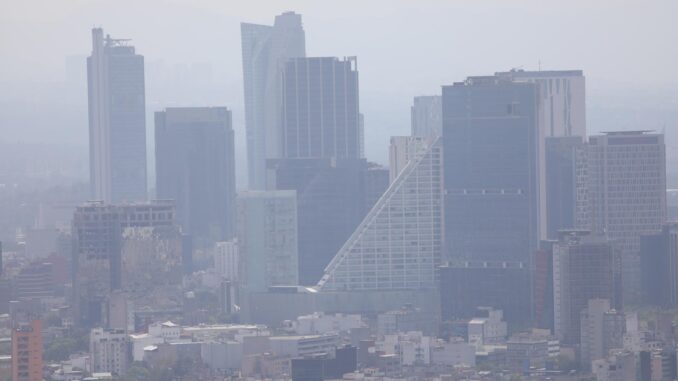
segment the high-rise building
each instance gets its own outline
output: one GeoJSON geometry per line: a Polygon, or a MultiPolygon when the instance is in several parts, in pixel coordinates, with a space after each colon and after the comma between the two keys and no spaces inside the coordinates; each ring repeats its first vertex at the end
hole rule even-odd
{"type": "Polygon", "coordinates": [[[105,299],[112,290],[121,288],[122,284],[124,232],[128,229],[159,228],[170,228],[175,226],[175,212],[173,202],[158,202],[149,203],[110,205],[98,202],[87,203],[76,208],[72,224],[73,255],[72,260],[73,267],[74,317],[77,323],[88,325],[98,324],[102,321],[105,299]]]}
{"type": "Polygon", "coordinates": [[[249,189],[260,190],[266,189],[266,160],[280,157],[282,150],[282,138],[280,118],[282,89],[281,82],[285,62],[290,58],[305,56],[305,36],[301,21],[301,15],[291,12],[287,12],[275,17],[274,26],[241,23],[242,54],[244,83],[245,113],[246,123],[249,189]]]}
{"type": "Polygon", "coordinates": [[[12,380],[21,381],[43,381],[43,354],[42,325],[40,320],[33,320],[28,323],[21,323],[12,329],[11,346],[12,344],[12,380]]]}
{"type": "Polygon", "coordinates": [[[538,100],[537,123],[538,127],[537,174],[539,201],[539,239],[546,239],[548,230],[547,225],[547,212],[552,205],[547,205],[548,194],[547,183],[549,179],[549,174],[546,167],[546,144],[544,140],[550,137],[576,137],[585,138],[586,134],[585,99],[585,78],[581,70],[527,71],[514,69],[508,72],[495,73],[495,76],[507,79],[516,82],[534,83],[538,89],[538,100]]]}
{"type": "Polygon", "coordinates": [[[93,44],[92,54],[87,60],[88,69],[90,174],[91,198],[109,203],[117,203],[123,201],[143,201],[147,198],[146,169],[145,91],[144,80],[144,57],[136,54],[133,46],[129,45],[128,40],[113,39],[109,36],[104,37],[102,28],[93,28],[92,32],[93,44]]]}
{"type": "Polygon", "coordinates": [[[577,155],[584,143],[582,138],[578,136],[568,136],[564,137],[546,137],[545,144],[546,190],[546,237],[551,240],[558,239],[558,231],[564,229],[571,229],[575,228],[576,194],[576,169],[577,155]]]}
{"type": "Polygon", "coordinates": [[[333,57],[291,58],[285,65],[282,77],[282,158],[350,158],[359,159],[361,154],[358,72],[356,57],[350,57],[343,60],[333,57]]]}
{"type": "Polygon", "coordinates": [[[511,81],[498,77],[470,77],[465,82],[443,87],[443,127],[445,199],[445,229],[446,251],[451,260],[524,262],[529,264],[539,241],[537,163],[538,136],[537,107],[538,88],[532,83],[511,81]]]}
{"type": "Polygon", "coordinates": [[[177,220],[185,233],[210,245],[214,242],[232,239],[235,234],[235,214],[236,210],[234,134],[231,124],[231,113],[226,107],[195,107],[193,108],[170,108],[155,114],[156,190],[158,199],[173,199],[176,203],[177,220]]]}
{"type": "Polygon", "coordinates": [[[366,195],[365,178],[367,166],[365,159],[297,158],[295,159],[281,159],[269,162],[271,173],[270,180],[277,190],[295,190],[297,198],[299,239],[298,243],[299,253],[299,280],[302,285],[315,285],[322,276],[325,268],[349,237],[366,214],[366,195]]]}
{"type": "Polygon", "coordinates": [[[595,234],[604,235],[612,241],[618,242],[622,251],[622,264],[625,298],[638,299],[640,294],[640,236],[660,232],[663,224],[666,220],[666,167],[664,135],[641,131],[625,131],[623,132],[609,132],[602,135],[591,136],[577,164],[577,227],[590,230],[595,234]]]}
{"type": "Polygon", "coordinates": [[[581,316],[580,363],[586,370],[590,367],[593,360],[604,359],[612,349],[622,349],[623,345],[626,320],[625,314],[612,308],[608,299],[590,299],[586,308],[581,311],[581,316]]]}
{"type": "Polygon", "coordinates": [[[413,104],[411,107],[411,136],[428,137],[442,136],[442,98],[439,94],[434,96],[420,96],[414,97],[413,104]]]}
{"type": "Polygon", "coordinates": [[[217,242],[215,246],[214,261],[214,267],[218,275],[232,283],[238,282],[239,278],[239,268],[240,256],[237,238],[233,240],[224,242],[217,242]]]}
{"type": "Polygon", "coordinates": [[[581,332],[581,311],[587,307],[590,299],[606,299],[611,301],[611,305],[617,310],[621,310],[621,285],[619,251],[613,244],[602,237],[591,236],[588,231],[562,231],[559,241],[553,245],[553,270],[554,320],[555,334],[564,344],[579,344],[581,332]]]}
{"type": "Polygon", "coordinates": [[[256,292],[267,291],[269,286],[292,285],[297,285],[299,280],[298,271],[297,204],[295,191],[286,190],[284,191],[251,191],[239,193],[238,198],[238,242],[240,254],[240,283],[247,291],[256,292]]]}
{"type": "Polygon", "coordinates": [[[91,329],[89,341],[90,349],[91,372],[108,372],[115,376],[121,377],[125,375],[130,365],[131,359],[129,336],[124,330],[107,330],[100,328],[91,329]]]}
{"type": "Polygon", "coordinates": [[[437,139],[423,149],[406,165],[401,174],[374,206],[339,250],[325,269],[325,274],[317,286],[324,290],[383,290],[433,288],[436,286],[436,268],[441,262],[442,236],[442,161],[441,142],[437,139]]]}
{"type": "Polygon", "coordinates": [[[389,175],[391,184],[394,181],[411,160],[413,160],[420,151],[430,143],[430,139],[418,136],[393,136],[390,138],[389,155],[389,175]]]}
{"type": "Polygon", "coordinates": [[[641,236],[640,243],[641,277],[641,301],[643,305],[670,307],[678,306],[678,247],[673,243],[678,241],[678,224],[674,223],[664,224],[661,233],[641,236]]]}

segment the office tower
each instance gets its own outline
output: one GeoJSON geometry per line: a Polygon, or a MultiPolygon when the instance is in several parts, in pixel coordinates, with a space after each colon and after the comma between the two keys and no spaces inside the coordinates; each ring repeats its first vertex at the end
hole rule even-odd
{"type": "Polygon", "coordinates": [[[590,367],[593,360],[606,358],[611,349],[622,349],[623,345],[626,319],[625,314],[612,308],[608,299],[590,299],[587,304],[587,307],[581,311],[581,315],[580,364],[586,369],[590,367]]]}
{"type": "Polygon", "coordinates": [[[19,381],[43,381],[43,358],[42,325],[40,320],[33,320],[28,323],[21,323],[12,329],[11,343],[12,349],[11,357],[12,361],[12,380],[19,381]]]}
{"type": "Polygon", "coordinates": [[[404,168],[402,173],[375,205],[354,231],[327,266],[318,287],[324,290],[381,290],[435,288],[436,284],[435,268],[441,263],[442,229],[442,194],[441,171],[442,161],[441,142],[437,140],[420,151],[412,161],[404,168]]]}
{"type": "Polygon", "coordinates": [[[91,330],[89,339],[91,368],[91,372],[108,372],[115,376],[121,377],[125,375],[130,365],[129,342],[129,335],[123,330],[107,330],[100,328],[96,328],[91,330]]]}
{"type": "Polygon", "coordinates": [[[224,279],[228,280],[232,283],[238,282],[239,278],[239,265],[240,259],[238,242],[235,238],[234,240],[225,242],[217,242],[215,246],[214,261],[214,266],[216,273],[224,279]]]}
{"type": "Polygon", "coordinates": [[[297,201],[295,191],[251,191],[239,193],[238,198],[238,241],[240,253],[240,282],[247,291],[254,292],[264,292],[271,286],[298,284],[297,201]]]}
{"type": "Polygon", "coordinates": [[[241,23],[242,60],[243,66],[248,168],[249,189],[262,190],[266,188],[266,160],[280,157],[282,146],[280,116],[281,94],[281,77],[285,62],[292,57],[305,57],[305,37],[300,15],[293,12],[287,12],[275,17],[274,26],[241,23]]]}
{"type": "Polygon", "coordinates": [[[13,279],[12,284],[14,300],[24,300],[49,299],[55,297],[55,283],[53,277],[53,264],[39,261],[29,264],[21,269],[19,273],[13,279]]]}
{"type": "Polygon", "coordinates": [[[564,229],[573,229],[575,225],[576,195],[576,170],[577,154],[579,154],[584,143],[582,138],[578,136],[568,136],[564,137],[549,137],[545,139],[546,195],[546,238],[553,240],[558,238],[558,231],[564,229]]]}
{"type": "Polygon", "coordinates": [[[146,146],[145,113],[144,56],[136,54],[133,46],[129,45],[128,40],[114,39],[104,35],[101,28],[92,28],[93,47],[92,54],[87,60],[88,69],[90,174],[91,198],[109,203],[117,203],[123,201],[141,201],[146,199],[146,146]]]}
{"type": "Polygon", "coordinates": [[[389,155],[389,175],[391,184],[394,181],[410,161],[414,159],[419,152],[431,142],[431,139],[417,136],[393,136],[390,138],[389,155]]]}
{"type": "Polygon", "coordinates": [[[172,199],[176,201],[177,220],[180,224],[184,233],[189,234],[204,245],[211,245],[215,242],[232,239],[235,234],[235,169],[234,136],[231,120],[231,112],[225,107],[196,107],[192,108],[170,108],[155,114],[156,170],[157,198],[162,199],[172,199]]]}
{"type": "Polygon", "coordinates": [[[581,311],[586,308],[590,299],[606,299],[611,301],[611,305],[617,310],[621,310],[621,297],[620,290],[621,286],[619,253],[616,247],[610,242],[602,237],[591,236],[588,231],[562,231],[559,241],[553,245],[553,268],[554,318],[555,334],[562,343],[569,344],[579,344],[580,334],[581,311]]]}
{"type": "Polygon", "coordinates": [[[442,118],[442,98],[439,94],[434,96],[420,96],[414,97],[413,104],[411,107],[411,135],[415,136],[428,138],[438,136],[442,136],[442,129],[443,125],[442,118]]]}
{"type": "Polygon", "coordinates": [[[282,158],[360,158],[360,123],[357,60],[354,56],[342,60],[332,57],[315,57],[311,58],[293,58],[286,62],[282,77],[282,139],[283,143],[282,158]]]}
{"type": "Polygon", "coordinates": [[[640,241],[641,281],[641,301],[643,305],[653,306],[672,307],[678,306],[678,247],[672,242],[678,242],[678,224],[674,223],[664,224],[661,233],[641,236],[640,241]]]}
{"type": "Polygon", "coordinates": [[[517,82],[528,82],[537,84],[539,88],[539,124],[542,128],[544,137],[554,137],[571,136],[586,137],[585,78],[582,70],[528,71],[514,69],[507,72],[496,72],[496,76],[510,79],[517,82]]]}
{"type": "Polygon", "coordinates": [[[105,300],[112,290],[120,289],[122,285],[123,251],[124,242],[122,234],[131,229],[170,228],[175,225],[175,212],[173,202],[160,202],[114,205],[109,205],[99,202],[92,202],[77,207],[73,217],[72,228],[73,252],[72,251],[74,306],[74,318],[77,323],[88,326],[102,322],[105,300]]]}
{"type": "MultiPolygon", "coordinates": [[[[539,205],[537,173],[538,129],[538,88],[532,83],[512,81],[498,77],[470,77],[466,81],[443,87],[443,128],[445,203],[445,230],[446,252],[451,260],[471,261],[520,262],[531,266],[533,253],[539,241],[539,205]]],[[[530,292],[523,290],[513,290],[517,292],[530,292]]]]}
{"type": "Polygon", "coordinates": [[[624,297],[636,301],[640,294],[640,235],[660,233],[662,224],[666,221],[666,167],[664,135],[641,131],[627,131],[625,132],[609,132],[602,135],[591,136],[577,165],[578,208],[577,223],[579,228],[590,230],[595,234],[604,235],[609,239],[620,244],[622,251],[622,265],[624,284],[624,297]]]}
{"type": "Polygon", "coordinates": [[[531,302],[529,293],[522,291],[529,288],[529,267],[523,262],[498,262],[480,261],[474,262],[468,261],[460,263],[456,262],[440,267],[440,291],[442,319],[448,321],[473,318],[479,307],[491,307],[495,309],[503,310],[506,320],[513,325],[527,328],[530,318],[531,302]]]}
{"type": "Polygon", "coordinates": [[[278,190],[295,190],[297,196],[299,244],[299,282],[303,285],[314,286],[323,275],[323,271],[366,214],[366,200],[365,177],[367,162],[363,159],[311,158],[313,159],[281,159],[269,162],[271,184],[278,190]]]}
{"type": "Polygon", "coordinates": [[[545,139],[551,137],[579,137],[584,138],[586,134],[585,97],[585,78],[581,70],[537,71],[511,70],[512,71],[495,73],[495,76],[517,82],[535,83],[538,89],[538,109],[537,113],[538,135],[538,168],[539,202],[540,239],[546,239],[548,230],[546,213],[551,205],[547,205],[547,189],[548,173],[546,169],[545,148],[545,139]]]}

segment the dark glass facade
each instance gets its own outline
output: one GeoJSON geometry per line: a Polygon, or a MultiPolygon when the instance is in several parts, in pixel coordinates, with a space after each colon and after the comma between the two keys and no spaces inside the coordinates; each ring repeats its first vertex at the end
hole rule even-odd
{"type": "Polygon", "coordinates": [[[316,57],[312,58],[294,58],[286,63],[283,75],[282,123],[283,129],[283,158],[315,158],[320,157],[359,158],[361,153],[360,144],[360,127],[357,62],[354,57],[342,60],[332,57],[316,57]]]}
{"type": "Polygon", "coordinates": [[[575,225],[576,191],[576,183],[575,170],[577,150],[583,146],[582,137],[552,137],[546,138],[545,149],[546,171],[546,199],[547,239],[558,239],[558,230],[565,229],[573,229],[575,225]]]}
{"type": "Polygon", "coordinates": [[[534,84],[510,82],[493,77],[472,77],[465,82],[443,87],[443,124],[445,203],[445,237],[447,254],[451,260],[492,261],[513,261],[529,263],[538,243],[537,148],[537,127],[536,123],[537,89],[534,84]]]}
{"type": "Polygon", "coordinates": [[[171,108],[155,114],[156,170],[157,198],[176,200],[177,218],[181,225],[184,234],[190,234],[198,245],[208,244],[215,241],[229,240],[235,236],[235,172],[234,133],[231,127],[231,112],[223,106],[213,108],[171,108]]]}
{"type": "Polygon", "coordinates": [[[328,159],[285,159],[269,161],[269,168],[274,174],[274,183],[277,190],[297,190],[298,220],[298,246],[299,280],[301,285],[315,285],[322,277],[326,266],[353,232],[367,212],[365,177],[368,165],[364,159],[352,159],[336,160],[328,159]]]}
{"type": "Polygon", "coordinates": [[[511,323],[524,324],[528,323],[530,318],[531,301],[528,293],[523,291],[529,288],[528,268],[524,263],[488,262],[467,262],[462,264],[440,267],[440,288],[442,320],[447,321],[473,318],[478,307],[490,307],[503,310],[506,320],[511,323]]]}

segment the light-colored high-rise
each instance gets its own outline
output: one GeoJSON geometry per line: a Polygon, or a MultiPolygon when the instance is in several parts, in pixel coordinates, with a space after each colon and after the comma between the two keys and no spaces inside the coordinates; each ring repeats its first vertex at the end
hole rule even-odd
{"type": "Polygon", "coordinates": [[[537,109],[538,140],[537,138],[539,209],[539,239],[547,239],[548,230],[547,205],[546,143],[546,139],[550,137],[586,137],[585,88],[585,78],[581,70],[565,70],[527,71],[515,69],[507,72],[497,72],[495,76],[509,79],[515,82],[525,82],[534,83],[538,86],[537,109]]]}
{"type": "Polygon", "coordinates": [[[442,98],[439,94],[432,96],[418,96],[414,98],[411,108],[411,135],[422,137],[433,137],[442,135],[442,98]]]}
{"type": "Polygon", "coordinates": [[[666,165],[664,135],[640,131],[620,131],[590,137],[588,143],[578,156],[577,171],[577,207],[576,222],[578,227],[591,230],[595,234],[603,235],[620,246],[622,253],[622,266],[625,298],[638,298],[640,291],[640,235],[654,234],[660,232],[666,219],[666,165]]]}
{"type": "Polygon", "coordinates": [[[431,288],[436,286],[435,268],[441,263],[442,229],[442,206],[443,198],[441,165],[442,167],[442,143],[437,139],[423,149],[413,158],[374,206],[326,268],[325,273],[317,286],[324,290],[382,290],[431,288]]]}
{"type": "Polygon", "coordinates": [[[295,190],[279,190],[277,191],[251,191],[238,193],[238,242],[240,258],[239,265],[240,269],[239,282],[247,291],[256,292],[266,291],[269,286],[289,285],[298,285],[297,203],[295,190]]]}
{"type": "Polygon", "coordinates": [[[146,169],[145,93],[144,78],[144,57],[135,53],[134,47],[128,44],[128,40],[113,39],[108,36],[104,37],[102,28],[94,28],[92,32],[93,44],[92,54],[87,60],[88,73],[90,174],[91,198],[113,204],[122,201],[143,201],[147,198],[146,169]]]}
{"type": "Polygon", "coordinates": [[[390,140],[389,153],[389,174],[390,184],[394,181],[411,160],[415,158],[416,156],[427,143],[428,139],[418,136],[392,136],[390,140]]]}
{"type": "Polygon", "coordinates": [[[249,188],[253,190],[266,190],[266,159],[279,158],[282,149],[280,115],[281,107],[281,75],[285,62],[290,58],[305,56],[305,37],[300,15],[290,11],[276,16],[274,26],[241,23],[242,52],[244,83],[249,188]]]}

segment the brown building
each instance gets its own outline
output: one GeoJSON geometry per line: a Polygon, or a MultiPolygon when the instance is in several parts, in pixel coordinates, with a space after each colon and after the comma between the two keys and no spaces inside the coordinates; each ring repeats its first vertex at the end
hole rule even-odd
{"type": "Polygon", "coordinates": [[[43,381],[43,358],[42,360],[43,348],[41,326],[41,320],[34,320],[29,323],[19,324],[12,330],[12,381],[43,381]]]}

